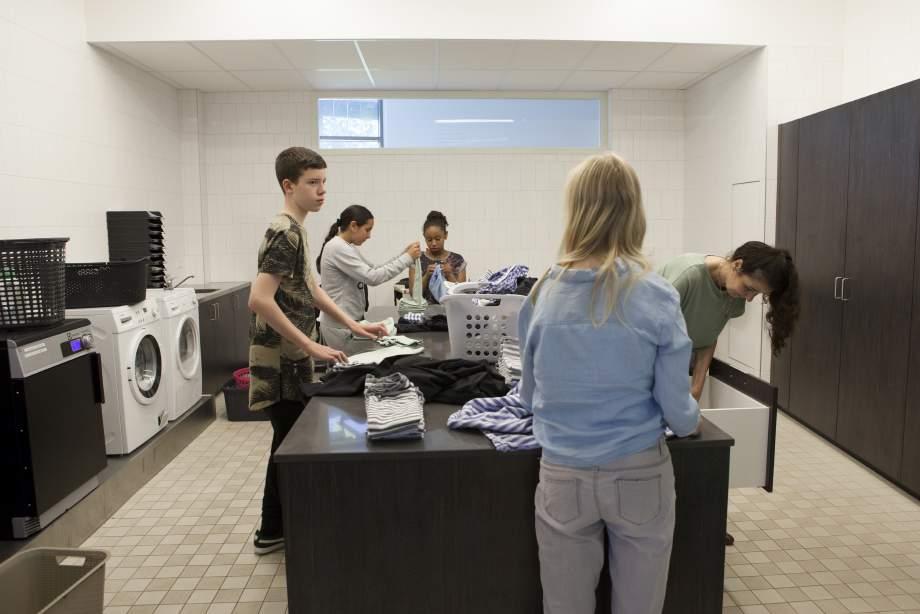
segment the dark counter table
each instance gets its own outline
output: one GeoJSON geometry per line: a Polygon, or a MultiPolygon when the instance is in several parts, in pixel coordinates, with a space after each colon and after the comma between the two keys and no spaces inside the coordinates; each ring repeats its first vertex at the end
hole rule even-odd
{"type": "MultiPolygon", "coordinates": [[[[458,407],[433,402],[425,405],[426,434],[423,440],[368,442],[365,436],[366,420],[363,397],[313,398],[275,455],[278,463],[285,525],[289,609],[291,613],[422,613],[505,614],[542,612],[542,601],[534,523],[534,493],[538,478],[540,451],[499,453],[480,432],[448,430],[446,420],[458,407]]],[[[700,438],[669,441],[676,476],[677,517],[665,613],[721,613],[728,486],[729,452],[733,439],[704,419],[700,438]]],[[[425,343],[426,353],[441,359],[450,347],[445,332],[414,335],[425,343]]],[[[604,574],[599,590],[598,611],[608,611],[609,582],[604,574]]]]}

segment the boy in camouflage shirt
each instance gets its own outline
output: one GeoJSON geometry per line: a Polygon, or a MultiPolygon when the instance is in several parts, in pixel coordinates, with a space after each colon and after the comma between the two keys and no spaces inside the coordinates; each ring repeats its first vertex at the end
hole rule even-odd
{"type": "MultiPolygon", "coordinates": [[[[258,274],[252,285],[248,306],[253,313],[250,334],[250,383],[249,404],[251,411],[267,411],[273,428],[272,456],[296,421],[308,401],[301,392],[300,383],[312,381],[313,359],[342,362],[347,359],[344,353],[319,344],[316,340],[316,308],[326,313],[356,335],[373,338],[387,334],[382,324],[360,325],[345,314],[315,282],[309,265],[310,259],[304,220],[307,214],[321,210],[325,195],[325,161],[319,154],[306,148],[292,147],[278,154],[275,165],[276,176],[284,195],[284,208],[271,222],[258,252],[258,274]]],[[[256,532],[254,545],[256,554],[265,554],[284,547],[282,520],[275,465],[271,457],[267,466],[261,526],[256,532]]]]}

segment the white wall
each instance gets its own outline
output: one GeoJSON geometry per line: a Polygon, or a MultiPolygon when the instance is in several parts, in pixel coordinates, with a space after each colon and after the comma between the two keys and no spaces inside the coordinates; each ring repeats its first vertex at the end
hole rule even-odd
{"type": "Polygon", "coordinates": [[[185,274],[185,239],[179,197],[179,116],[176,90],[125,63],[85,45],[83,3],[78,0],[61,0],[41,2],[4,2],[0,8],[0,238],[68,236],[67,257],[71,262],[107,260],[106,209],[159,209],[166,216],[168,263],[170,274],[185,274]]]}
{"type": "Polygon", "coordinates": [[[608,94],[608,147],[619,154],[634,166],[640,178],[648,227],[644,249],[654,264],[661,264],[681,253],[684,246],[683,228],[685,193],[684,163],[685,157],[684,92],[677,90],[611,90],[608,94]]]}
{"type": "MultiPolygon", "coordinates": [[[[571,0],[561,11],[559,3],[518,0],[453,2],[446,0],[403,0],[390,8],[368,0],[346,0],[323,4],[320,11],[315,4],[288,0],[273,1],[243,0],[235,2],[231,11],[222,0],[200,0],[190,3],[179,0],[161,0],[155,3],[138,0],[85,0],[90,41],[298,39],[407,38],[598,40],[745,43],[763,43],[786,10],[795,9],[807,13],[826,7],[831,0],[700,0],[690,3],[683,0],[571,0]]],[[[798,33],[796,20],[785,20],[784,32],[798,33]]]]}
{"type": "MultiPolygon", "coordinates": [[[[449,247],[468,258],[470,279],[478,278],[488,270],[520,262],[540,273],[555,260],[562,230],[562,192],[567,172],[592,151],[486,150],[412,150],[368,151],[322,150],[329,165],[327,202],[321,212],[306,219],[313,254],[317,256],[323,238],[340,211],[352,202],[366,205],[376,214],[375,235],[362,249],[372,261],[380,262],[397,254],[409,241],[421,239],[421,226],[429,209],[442,210],[450,222],[449,247]]],[[[211,280],[250,279],[255,273],[257,248],[269,219],[280,209],[282,200],[272,166],[277,153],[290,145],[316,146],[315,96],[307,92],[209,93],[204,98],[207,269],[211,280]]],[[[642,180],[649,223],[648,249],[655,256],[680,252],[683,184],[683,105],[681,92],[637,91],[611,92],[608,121],[612,146],[635,164],[642,180]]],[[[392,300],[392,283],[372,290],[371,304],[389,304],[392,300]]]]}
{"type": "Polygon", "coordinates": [[[917,29],[920,24],[920,3],[913,0],[847,0],[845,4],[845,16],[843,42],[843,82],[842,101],[852,100],[920,78],[920,38],[917,34],[917,29]]]}
{"type": "MultiPolygon", "coordinates": [[[[686,200],[684,230],[684,246],[687,251],[727,256],[738,245],[750,240],[764,240],[767,91],[767,57],[763,50],[754,52],[690,88],[686,93],[686,200]]],[[[749,305],[744,316],[731,321],[720,338],[715,355],[748,372],[761,374],[761,304],[756,302],[749,305]]]]}

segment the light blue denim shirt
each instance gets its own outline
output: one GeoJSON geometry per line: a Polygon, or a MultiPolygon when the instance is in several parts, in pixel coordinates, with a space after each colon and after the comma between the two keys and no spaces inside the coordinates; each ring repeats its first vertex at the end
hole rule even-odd
{"type": "MultiPolygon", "coordinates": [[[[591,320],[592,291],[597,274],[595,270],[571,270],[562,274],[562,268],[555,265],[539,288],[535,306],[529,297],[518,316],[522,355],[521,395],[524,404],[534,411],[534,435],[543,448],[543,458],[551,463],[580,467],[598,466],[653,446],[668,425],[677,435],[687,436],[697,427],[699,408],[689,392],[689,368],[691,345],[680,308],[679,295],[672,285],[656,273],[648,273],[637,279],[629,291],[621,293],[617,311],[599,328],[591,320]]],[[[600,291],[592,307],[602,317],[606,301],[606,291],[600,291]]],[[[624,264],[617,266],[621,275],[627,272],[624,264]]]]}

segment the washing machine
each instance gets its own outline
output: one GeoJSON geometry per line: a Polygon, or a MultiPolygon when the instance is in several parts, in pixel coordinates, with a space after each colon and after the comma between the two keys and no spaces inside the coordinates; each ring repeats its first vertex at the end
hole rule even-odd
{"type": "Polygon", "coordinates": [[[167,341],[164,354],[165,367],[170,373],[167,383],[169,390],[169,400],[168,413],[169,420],[175,420],[193,406],[202,397],[202,374],[198,303],[195,291],[190,288],[177,288],[175,289],[147,289],[147,299],[157,301],[161,318],[165,320],[167,327],[167,341]]]}
{"type": "Polygon", "coordinates": [[[102,359],[104,398],[102,409],[106,451],[107,455],[121,455],[130,453],[156,435],[168,422],[168,379],[171,374],[164,363],[164,352],[169,343],[166,320],[161,319],[157,301],[147,300],[130,306],[87,308],[67,310],[67,316],[85,318],[90,321],[96,350],[102,359]]]}

